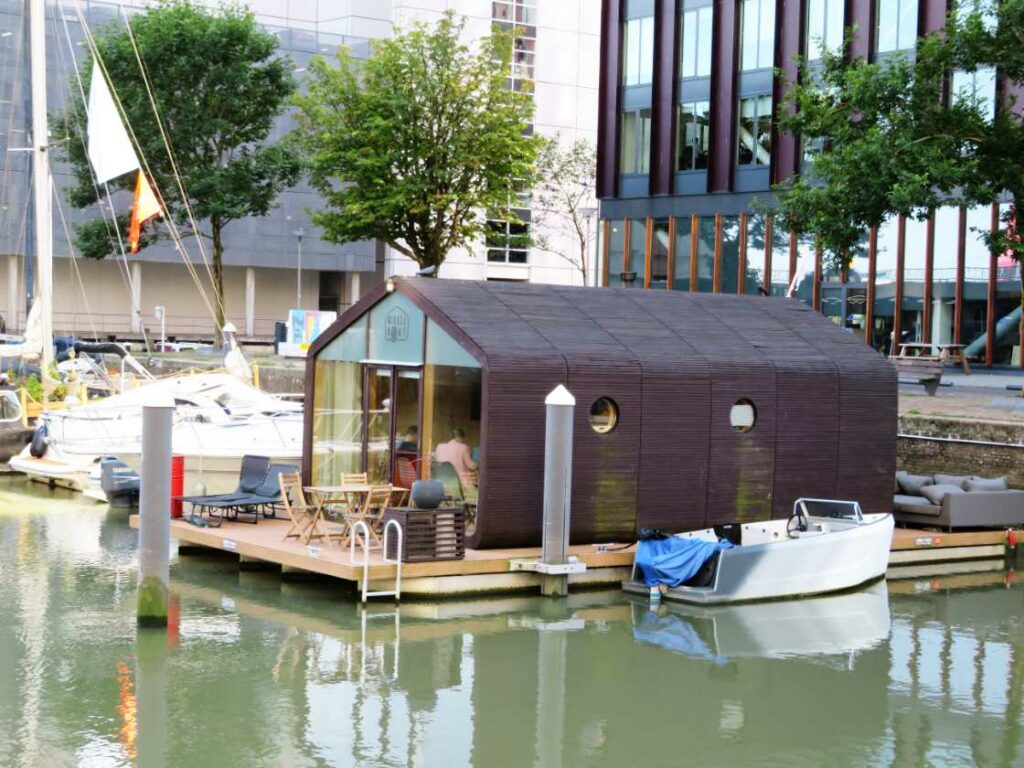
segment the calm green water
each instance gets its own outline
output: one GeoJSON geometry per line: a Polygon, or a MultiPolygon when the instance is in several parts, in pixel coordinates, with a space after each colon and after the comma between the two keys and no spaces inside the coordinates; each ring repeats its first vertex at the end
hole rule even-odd
{"type": "Polygon", "coordinates": [[[565,603],[529,597],[379,607],[362,614],[340,590],[329,585],[283,583],[275,575],[240,573],[229,559],[182,557],[171,566],[180,611],[175,634],[135,633],[135,537],[124,516],[62,492],[36,490],[9,479],[0,484],[0,766],[588,766],[974,766],[1024,766],[1024,588],[1006,586],[1002,573],[960,591],[907,582],[838,598],[694,614],[662,607],[657,613],[614,592],[575,595],[565,603]]]}

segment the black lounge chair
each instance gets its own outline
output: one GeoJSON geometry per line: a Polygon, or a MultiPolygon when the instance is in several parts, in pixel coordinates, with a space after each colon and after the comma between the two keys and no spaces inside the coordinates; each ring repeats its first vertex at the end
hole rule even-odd
{"type": "MultiPolygon", "coordinates": [[[[258,490],[267,479],[271,461],[269,457],[252,455],[246,455],[242,459],[238,486],[235,491],[228,493],[176,497],[175,500],[190,504],[190,510],[189,521],[198,525],[204,510],[228,507],[233,503],[243,499],[258,490]]],[[[212,524],[212,517],[210,521],[202,524],[212,524]]]]}
{"type": "Polygon", "coordinates": [[[229,499],[202,503],[208,511],[208,518],[215,519],[214,510],[220,511],[216,518],[239,521],[239,514],[253,517],[248,521],[256,525],[261,514],[265,517],[276,517],[277,506],[281,501],[280,474],[293,474],[299,472],[299,467],[289,464],[270,464],[263,481],[252,493],[239,495],[229,499]]]}

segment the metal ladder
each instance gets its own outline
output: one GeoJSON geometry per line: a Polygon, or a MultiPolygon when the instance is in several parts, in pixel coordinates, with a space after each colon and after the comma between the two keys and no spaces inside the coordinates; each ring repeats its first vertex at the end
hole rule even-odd
{"type": "Polygon", "coordinates": [[[350,561],[355,565],[361,565],[355,559],[356,536],[362,530],[363,554],[362,566],[363,570],[361,585],[361,602],[365,603],[368,597],[377,597],[394,596],[396,602],[400,601],[401,586],[403,531],[397,520],[388,520],[385,526],[382,547],[382,563],[387,564],[392,564],[396,566],[395,586],[394,590],[376,591],[372,592],[368,591],[369,571],[369,526],[363,521],[358,521],[353,524],[350,541],[350,561]],[[387,557],[389,538],[393,526],[397,534],[396,558],[392,560],[387,557]]]}

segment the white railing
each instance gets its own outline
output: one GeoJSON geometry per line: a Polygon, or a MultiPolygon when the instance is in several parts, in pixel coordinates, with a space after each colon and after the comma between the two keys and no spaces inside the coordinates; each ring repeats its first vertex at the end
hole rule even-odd
{"type": "Polygon", "coordinates": [[[382,547],[381,561],[385,564],[392,564],[396,566],[395,586],[394,590],[375,591],[368,591],[369,574],[369,546],[370,529],[365,521],[360,520],[355,522],[352,526],[350,542],[350,560],[353,565],[362,565],[363,572],[361,582],[361,602],[365,603],[368,597],[377,597],[394,596],[396,601],[400,601],[401,583],[403,535],[401,525],[395,520],[388,520],[385,526],[382,547]],[[387,555],[392,526],[397,533],[397,541],[396,556],[394,560],[389,559],[387,555]],[[363,559],[360,564],[355,559],[356,537],[362,531],[362,547],[363,559]]]}

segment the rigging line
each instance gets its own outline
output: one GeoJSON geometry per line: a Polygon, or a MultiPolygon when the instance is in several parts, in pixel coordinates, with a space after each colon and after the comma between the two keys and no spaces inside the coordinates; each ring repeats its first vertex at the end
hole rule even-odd
{"type": "MultiPolygon", "coordinates": [[[[150,348],[144,323],[142,322],[141,295],[141,285],[136,295],[136,282],[132,276],[131,271],[119,228],[115,227],[115,231],[120,251],[124,264],[131,295],[130,305],[133,319],[137,320],[145,344],[148,352],[150,348]],[[138,294],[138,303],[135,299],[138,294]]],[[[103,186],[106,192],[107,200],[113,214],[114,209],[112,197],[107,182],[103,182],[103,186]]]]}
{"type": "MultiPolygon", "coordinates": [[[[145,171],[153,182],[154,192],[164,209],[167,209],[164,199],[139,142],[116,91],[111,85],[109,72],[106,68],[88,24],[81,10],[80,0],[74,0],[76,7],[90,51],[104,76],[123,123],[132,140],[145,171]]],[[[165,216],[165,220],[171,233],[179,252],[189,265],[203,300],[216,324],[216,314],[200,281],[189,260],[173,217],[165,216]]],[[[205,251],[203,247],[201,236],[179,174],[175,169],[174,174],[183,204],[189,215],[200,250],[205,262],[205,251]]],[[[166,149],[170,152],[169,142],[161,125],[161,134],[166,149]]],[[[147,85],[147,92],[152,104],[153,96],[147,85]]],[[[219,306],[223,309],[219,296],[215,296],[219,306]]]]}
{"type": "MultiPolygon", "coordinates": [[[[153,190],[164,210],[168,209],[149,166],[147,158],[141,151],[141,145],[131,125],[126,119],[126,113],[115,89],[110,86],[110,77],[80,6],[80,0],[75,0],[76,9],[91,54],[105,79],[120,116],[138,154],[145,171],[153,183],[153,190]]],[[[177,251],[182,258],[212,319],[216,322],[216,314],[199,277],[184,248],[181,236],[173,217],[165,215],[164,220],[167,225],[177,251]]],[[[202,251],[201,237],[196,230],[197,240],[202,251]]],[[[186,198],[185,202],[186,208],[190,210],[186,198]]],[[[179,188],[181,188],[181,182],[178,178],[179,188]]]]}
{"type": "MultiPolygon", "coordinates": [[[[124,264],[115,259],[123,281],[128,289],[130,303],[134,308],[134,293],[131,283],[131,276],[129,271],[122,241],[118,233],[117,216],[112,204],[110,204],[110,218],[107,217],[107,210],[103,204],[103,196],[91,164],[87,162],[86,166],[109,242],[120,253],[124,264]]],[[[85,93],[66,17],[61,11],[61,17],[69,54],[74,66],[75,78],[83,106],[86,102],[85,93]]],[[[68,111],[73,115],[79,141],[86,156],[88,151],[82,119],[76,102],[71,98],[68,111]]],[[[69,70],[62,48],[57,46],[58,67],[63,67],[66,77],[69,70]]],[[[69,249],[73,243],[69,237],[69,249]]],[[[65,114],[65,127],[67,127],[67,118],[65,114]]]]}
{"type": "Polygon", "coordinates": [[[220,295],[216,290],[216,283],[211,266],[203,245],[197,222],[194,217],[194,213],[183,185],[173,149],[165,130],[150,82],[148,71],[136,42],[129,17],[125,14],[124,18],[126,27],[136,60],[138,64],[152,109],[165,146],[172,169],[175,178],[192,227],[195,233],[201,256],[211,282],[215,289],[214,294],[222,315],[226,314],[220,295]]]}
{"type": "MultiPolygon", "coordinates": [[[[216,323],[216,316],[201,280],[183,246],[176,224],[170,216],[164,217],[177,252],[181,258],[197,289],[204,304],[216,323]]],[[[90,51],[105,77],[109,77],[77,0],[75,0],[76,9],[90,51]]],[[[83,104],[87,103],[82,79],[77,60],[73,57],[75,65],[76,77],[83,104]]],[[[117,103],[120,117],[124,120],[123,109],[115,91],[111,89],[112,96],[117,103]]],[[[154,179],[153,181],[154,191],[166,211],[166,206],[154,179]]],[[[151,180],[153,177],[144,154],[138,152],[151,180]]],[[[138,150],[138,141],[133,132],[130,124],[124,121],[127,129],[131,135],[138,150]]],[[[65,30],[69,48],[73,49],[65,17],[65,30]]],[[[79,137],[84,136],[79,123],[79,137]]],[[[90,173],[94,178],[95,187],[95,178],[90,165],[90,173]]],[[[97,199],[101,195],[97,186],[97,199]]]]}
{"type": "Polygon", "coordinates": [[[72,269],[77,280],[94,340],[99,341],[97,329],[93,321],[93,316],[84,283],[79,269],[77,255],[72,243],[72,239],[59,195],[54,195],[55,200],[65,236],[67,240],[68,244],[72,269]]]}

